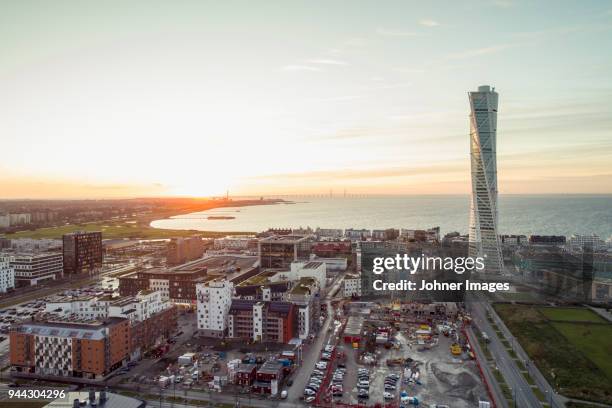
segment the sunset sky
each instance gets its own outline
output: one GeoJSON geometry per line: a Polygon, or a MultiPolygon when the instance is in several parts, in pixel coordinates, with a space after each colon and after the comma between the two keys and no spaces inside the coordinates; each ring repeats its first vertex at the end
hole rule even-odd
{"type": "Polygon", "coordinates": [[[0,2],[0,198],[85,198],[178,195],[206,196],[224,194],[227,189],[234,195],[336,192],[395,194],[453,194],[470,192],[468,92],[488,83],[499,91],[498,144],[499,187],[502,193],[612,193],[612,1],[538,1],[498,0],[433,2],[419,1],[67,1],[12,1],[0,2]]]}

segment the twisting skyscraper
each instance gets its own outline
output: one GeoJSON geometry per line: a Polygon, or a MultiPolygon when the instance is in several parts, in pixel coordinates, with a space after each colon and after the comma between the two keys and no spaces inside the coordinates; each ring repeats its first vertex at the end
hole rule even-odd
{"type": "Polygon", "coordinates": [[[477,92],[469,92],[470,110],[470,144],[472,189],[471,200],[469,238],[469,245],[470,257],[485,257],[485,272],[490,273],[500,273],[503,269],[503,260],[500,247],[500,241],[497,229],[498,223],[496,145],[498,94],[488,86],[480,86],[477,92]]]}

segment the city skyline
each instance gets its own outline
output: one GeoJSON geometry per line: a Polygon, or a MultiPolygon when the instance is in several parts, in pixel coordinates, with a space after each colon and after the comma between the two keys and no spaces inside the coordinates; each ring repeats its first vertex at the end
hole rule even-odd
{"type": "Polygon", "coordinates": [[[309,2],[267,3],[255,9],[244,3],[183,2],[180,6],[163,2],[119,2],[103,4],[62,1],[45,10],[38,2],[10,2],[0,6],[0,115],[3,157],[0,163],[0,198],[103,198],[183,195],[192,196],[249,195],[342,193],[345,188],[350,194],[470,194],[466,93],[484,83],[494,84],[504,95],[499,117],[498,153],[499,187],[500,194],[569,193],[612,194],[612,113],[608,110],[612,57],[603,51],[611,46],[612,9],[609,3],[493,1],[448,2],[448,8],[414,2],[386,2],[384,8],[368,2],[332,3],[319,8],[309,2]]]}

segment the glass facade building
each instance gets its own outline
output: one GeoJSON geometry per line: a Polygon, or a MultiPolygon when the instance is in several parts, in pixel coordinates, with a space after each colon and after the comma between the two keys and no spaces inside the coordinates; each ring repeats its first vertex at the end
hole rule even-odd
{"type": "Polygon", "coordinates": [[[472,190],[471,199],[469,235],[469,256],[474,257],[483,257],[485,261],[485,273],[490,274],[500,274],[503,270],[503,261],[498,230],[498,199],[496,153],[496,143],[498,96],[495,90],[486,85],[478,87],[478,91],[469,93],[470,111],[470,145],[472,190]]]}

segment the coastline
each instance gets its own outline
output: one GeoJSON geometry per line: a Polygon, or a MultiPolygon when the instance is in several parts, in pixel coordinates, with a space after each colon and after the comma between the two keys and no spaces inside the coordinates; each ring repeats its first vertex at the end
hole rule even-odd
{"type": "Polygon", "coordinates": [[[155,228],[150,225],[154,220],[169,219],[173,217],[225,207],[242,207],[260,205],[274,205],[288,202],[281,199],[260,199],[256,200],[211,200],[186,207],[171,209],[166,209],[149,214],[118,220],[107,220],[97,221],[80,224],[73,224],[41,228],[4,234],[4,237],[11,239],[25,238],[42,239],[61,239],[63,234],[78,231],[102,231],[104,240],[109,239],[167,239],[173,237],[187,237],[197,235],[207,238],[214,238],[229,235],[247,235],[257,233],[252,231],[232,231],[228,232],[210,231],[203,231],[192,229],[171,229],[155,228]]]}

